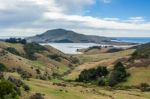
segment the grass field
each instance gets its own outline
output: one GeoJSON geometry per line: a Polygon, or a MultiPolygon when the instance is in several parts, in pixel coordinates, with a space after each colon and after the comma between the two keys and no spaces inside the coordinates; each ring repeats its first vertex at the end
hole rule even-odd
{"type": "Polygon", "coordinates": [[[86,88],[81,86],[75,86],[71,84],[69,84],[65,87],[54,85],[49,81],[45,81],[33,79],[29,80],[31,81],[25,81],[31,88],[32,89],[31,91],[32,93],[39,92],[43,94],[45,94],[45,99],[150,99],[150,93],[144,92],[142,92],[138,90],[130,90],[126,91],[122,90],[108,90],[104,88],[96,87],[90,87],[90,86],[86,88]]]}

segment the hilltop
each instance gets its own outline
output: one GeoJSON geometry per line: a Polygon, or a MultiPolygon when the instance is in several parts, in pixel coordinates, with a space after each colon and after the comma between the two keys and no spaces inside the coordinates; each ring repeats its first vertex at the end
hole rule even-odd
{"type": "Polygon", "coordinates": [[[39,43],[43,42],[41,43],[50,42],[65,43],[95,43],[108,42],[112,39],[110,38],[100,36],[88,35],[80,34],[70,30],[60,29],[52,29],[54,30],[49,30],[39,35],[34,36],[32,37],[26,38],[28,42],[41,42],[39,43]]]}

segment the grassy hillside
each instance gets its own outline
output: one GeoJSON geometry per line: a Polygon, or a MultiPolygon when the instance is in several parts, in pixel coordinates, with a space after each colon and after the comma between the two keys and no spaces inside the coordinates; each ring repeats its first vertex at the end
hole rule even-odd
{"type": "MultiPolygon", "coordinates": [[[[21,95],[18,97],[21,99],[30,99],[30,97],[36,93],[40,93],[46,99],[85,99],[142,99],[150,99],[150,92],[143,92],[138,88],[142,83],[146,83],[150,85],[150,73],[149,75],[150,70],[149,57],[135,58],[134,57],[134,61],[131,61],[132,55],[136,50],[143,55],[144,52],[149,53],[149,45],[146,44],[146,48],[141,47],[137,49],[129,49],[117,52],[110,53],[102,52],[98,54],[90,53],[91,54],[72,55],[74,56],[67,55],[54,48],[50,46],[43,46],[36,44],[29,44],[29,45],[17,43],[12,43],[0,42],[0,63],[6,66],[7,70],[2,71],[5,79],[12,77],[17,84],[20,80],[24,83],[30,87],[30,91],[25,91],[24,87],[20,87],[21,95]],[[127,77],[126,81],[120,83],[113,88],[106,86],[99,86],[95,85],[96,82],[87,83],[79,82],[74,81],[76,80],[81,72],[86,69],[96,68],[100,66],[106,66],[110,73],[113,67],[118,61],[122,62],[126,68],[127,72],[131,75],[127,77]],[[24,76],[29,76],[30,74],[33,75],[29,79],[25,79],[24,76]],[[32,55],[33,58],[28,57],[32,55]]],[[[2,75],[0,71],[0,80],[2,75]]]]}

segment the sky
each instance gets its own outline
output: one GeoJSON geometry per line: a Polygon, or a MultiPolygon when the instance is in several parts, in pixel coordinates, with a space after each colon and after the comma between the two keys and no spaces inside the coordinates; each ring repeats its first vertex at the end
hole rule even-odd
{"type": "Polygon", "coordinates": [[[69,30],[72,30],[79,33],[90,35],[94,35],[112,37],[150,37],[150,4],[150,0],[0,0],[0,36],[31,36],[42,33],[48,30],[52,29],[61,28],[69,30]]]}

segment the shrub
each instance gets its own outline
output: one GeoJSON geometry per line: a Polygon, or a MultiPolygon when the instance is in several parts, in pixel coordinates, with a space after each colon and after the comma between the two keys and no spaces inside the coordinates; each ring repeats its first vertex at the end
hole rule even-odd
{"type": "Polygon", "coordinates": [[[25,56],[29,59],[35,60],[37,58],[33,55],[36,53],[38,53],[42,51],[47,50],[44,46],[40,45],[37,43],[27,43],[26,45],[25,43],[24,49],[27,55],[25,56]]]}
{"type": "Polygon", "coordinates": [[[3,81],[0,81],[0,99],[19,99],[17,98],[18,96],[18,95],[13,84],[10,82],[5,80],[1,80],[3,81]],[[8,97],[9,97],[10,98],[8,98],[8,97]]]}
{"type": "Polygon", "coordinates": [[[0,71],[2,72],[7,70],[6,66],[4,64],[0,63],[0,71]]]}
{"type": "Polygon", "coordinates": [[[80,62],[80,60],[76,57],[72,57],[71,55],[70,60],[71,58],[71,63],[75,64],[79,64],[80,62]]]}
{"type": "Polygon", "coordinates": [[[23,79],[27,79],[32,77],[32,74],[26,71],[21,68],[16,68],[15,70],[20,74],[23,79]]]}
{"type": "Polygon", "coordinates": [[[18,87],[20,87],[24,84],[23,83],[20,79],[16,79],[16,78],[10,76],[8,79],[8,80],[18,87]]]}
{"type": "Polygon", "coordinates": [[[141,83],[140,86],[141,91],[150,91],[150,85],[146,83],[141,83]]]}
{"type": "Polygon", "coordinates": [[[41,71],[38,69],[36,69],[36,73],[39,74],[41,74],[41,71]]]}
{"type": "Polygon", "coordinates": [[[103,77],[102,79],[101,77],[98,83],[99,86],[103,86],[107,85],[107,79],[103,77]]]}
{"type": "Polygon", "coordinates": [[[16,55],[20,55],[20,54],[15,48],[9,47],[4,50],[6,50],[11,53],[16,55]]]}
{"type": "Polygon", "coordinates": [[[121,62],[118,62],[114,67],[113,71],[111,72],[109,82],[109,86],[113,86],[119,83],[120,82],[125,81],[127,76],[128,76],[128,73],[127,73],[125,68],[121,62]]]}
{"type": "Polygon", "coordinates": [[[51,55],[47,56],[52,59],[60,62],[61,60],[61,56],[56,54],[51,55]]]}
{"type": "Polygon", "coordinates": [[[28,85],[24,84],[23,83],[23,87],[24,91],[28,91],[26,92],[30,91],[30,87],[28,85]]]}
{"type": "Polygon", "coordinates": [[[95,69],[83,70],[80,74],[78,79],[77,80],[77,81],[81,81],[86,82],[86,81],[95,80],[99,78],[99,77],[106,76],[108,73],[108,71],[106,67],[100,67],[102,66],[99,67],[95,69]]]}
{"type": "Polygon", "coordinates": [[[44,99],[43,95],[40,93],[35,93],[34,95],[30,96],[30,99],[44,99]]]}
{"type": "Polygon", "coordinates": [[[4,79],[4,75],[3,72],[0,72],[0,79],[4,79]]]}
{"type": "Polygon", "coordinates": [[[96,49],[100,50],[101,48],[101,46],[94,46],[90,47],[86,50],[84,51],[86,52],[93,49],[96,49]]]}
{"type": "Polygon", "coordinates": [[[110,49],[106,52],[111,53],[112,53],[124,50],[121,48],[112,48],[110,49]]]}

